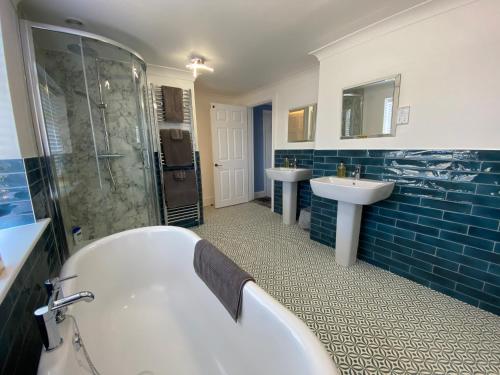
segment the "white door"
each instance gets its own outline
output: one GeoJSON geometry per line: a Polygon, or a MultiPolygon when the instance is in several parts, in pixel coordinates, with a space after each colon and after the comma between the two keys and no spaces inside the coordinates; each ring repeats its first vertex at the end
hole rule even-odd
{"type": "Polygon", "coordinates": [[[263,125],[264,163],[264,185],[265,189],[266,197],[271,197],[272,193],[272,179],[268,178],[265,172],[266,168],[272,168],[272,112],[269,110],[263,110],[263,125]]]}
{"type": "Polygon", "coordinates": [[[214,168],[215,208],[218,208],[248,202],[248,170],[247,133],[247,107],[242,107],[215,103],[211,103],[211,121],[212,149],[214,168]]]}

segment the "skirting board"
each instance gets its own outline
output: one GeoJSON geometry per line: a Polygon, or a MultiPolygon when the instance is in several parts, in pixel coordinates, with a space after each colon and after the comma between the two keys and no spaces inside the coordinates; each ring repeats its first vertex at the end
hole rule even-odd
{"type": "Polygon", "coordinates": [[[254,197],[255,199],[262,198],[266,197],[266,193],[265,191],[262,191],[258,192],[254,192],[254,197]]]}

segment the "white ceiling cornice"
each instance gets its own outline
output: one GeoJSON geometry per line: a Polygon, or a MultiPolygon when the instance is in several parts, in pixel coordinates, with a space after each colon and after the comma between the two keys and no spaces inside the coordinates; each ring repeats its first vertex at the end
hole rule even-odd
{"type": "Polygon", "coordinates": [[[153,64],[147,64],[147,69],[148,75],[167,75],[173,78],[181,79],[187,81],[194,82],[195,80],[191,71],[185,70],[153,64]]]}
{"type": "Polygon", "coordinates": [[[391,33],[397,30],[422,21],[435,16],[469,4],[479,0],[430,0],[402,11],[384,19],[338,39],[308,53],[314,56],[320,61],[326,58],[340,53],[353,47],[367,42],[380,36],[391,33]]]}
{"type": "MultiPolygon", "coordinates": [[[[307,53],[318,47],[427,0],[272,0],[235,1],[231,0],[180,0],[176,1],[154,0],[129,1],[119,0],[88,0],[82,1],[60,0],[22,0],[19,6],[27,20],[67,27],[65,19],[75,17],[84,23],[82,29],[117,41],[141,53],[144,61],[157,65],[183,70],[193,55],[205,57],[210,65],[216,69],[214,73],[201,75],[198,81],[211,90],[239,95],[277,80],[285,79],[297,71],[313,66],[318,61],[307,53]]],[[[15,2],[19,0],[0,0],[15,2]]]]}

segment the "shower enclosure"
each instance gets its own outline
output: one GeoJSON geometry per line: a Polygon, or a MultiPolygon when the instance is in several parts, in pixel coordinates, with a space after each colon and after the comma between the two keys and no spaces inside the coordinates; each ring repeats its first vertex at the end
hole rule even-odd
{"type": "Polygon", "coordinates": [[[146,67],[140,56],[117,43],[95,35],[69,29],[25,22],[25,51],[29,73],[33,106],[50,182],[51,195],[55,202],[56,213],[63,224],[70,253],[88,242],[126,229],[159,224],[159,203],[157,197],[152,147],[152,124],[147,103],[148,92],[146,78],[146,67]]]}

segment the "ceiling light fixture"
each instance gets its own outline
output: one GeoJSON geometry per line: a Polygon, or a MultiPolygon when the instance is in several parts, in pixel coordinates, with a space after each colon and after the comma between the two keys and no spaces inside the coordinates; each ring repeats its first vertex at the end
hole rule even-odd
{"type": "Polygon", "coordinates": [[[193,74],[194,78],[198,78],[196,77],[201,73],[205,71],[210,72],[215,72],[213,68],[208,66],[203,58],[199,57],[194,57],[191,59],[191,63],[186,65],[186,69],[187,68],[193,71],[193,74]]]}

